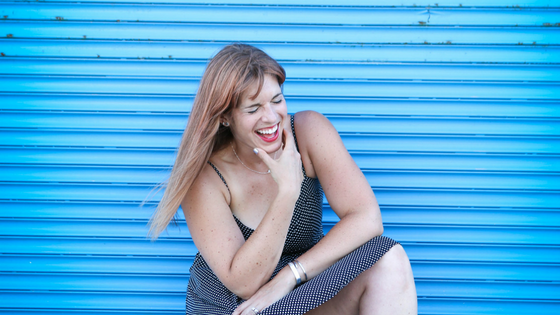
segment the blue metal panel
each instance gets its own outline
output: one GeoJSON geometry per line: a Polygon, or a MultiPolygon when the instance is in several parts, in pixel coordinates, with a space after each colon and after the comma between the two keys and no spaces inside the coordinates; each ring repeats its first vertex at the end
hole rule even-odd
{"type": "Polygon", "coordinates": [[[43,237],[3,237],[0,243],[3,250],[3,254],[22,254],[26,255],[30,253],[40,254],[77,255],[143,256],[164,257],[194,257],[197,251],[192,241],[164,238],[160,242],[154,243],[141,238],[133,239],[127,239],[103,237],[43,237]]]}
{"type": "Polygon", "coordinates": [[[34,272],[49,272],[53,273],[58,272],[91,273],[118,274],[151,274],[156,270],[160,270],[159,275],[189,275],[188,271],[194,260],[190,257],[165,257],[111,256],[89,256],[85,257],[81,256],[39,255],[3,255],[0,259],[1,271],[34,272]]]}
{"type": "MultiPolygon", "coordinates": [[[[560,199],[557,191],[505,190],[438,189],[374,188],[379,203],[383,206],[426,206],[451,207],[455,206],[466,207],[501,207],[548,208],[560,208],[560,199]]],[[[85,201],[115,201],[138,202],[144,200],[150,191],[150,185],[120,184],[105,185],[101,184],[58,184],[54,183],[42,184],[13,183],[0,185],[0,199],[28,199],[45,201],[50,200],[62,201],[66,200],[85,201]]],[[[153,195],[153,200],[161,199],[161,192],[153,195]]]]}
{"type": "Polygon", "coordinates": [[[416,278],[423,279],[452,279],[456,277],[460,274],[462,279],[482,279],[509,280],[514,278],[520,281],[546,281],[549,283],[553,281],[560,281],[559,277],[560,273],[558,269],[560,266],[547,264],[509,263],[484,263],[480,262],[476,263],[464,262],[435,262],[417,261],[412,263],[413,272],[416,278]]]}
{"type": "MultiPolygon", "coordinates": [[[[474,172],[456,171],[408,171],[366,170],[364,174],[370,185],[375,188],[419,188],[454,189],[458,188],[487,189],[523,189],[530,186],[534,190],[560,190],[560,184],[556,173],[509,173],[503,172],[499,173],[478,171],[474,172]]],[[[154,184],[163,181],[168,178],[169,173],[167,169],[160,169],[153,167],[144,167],[140,168],[132,167],[77,167],[31,166],[8,165],[0,168],[0,181],[33,182],[41,182],[46,178],[55,183],[89,183],[102,185],[119,184],[154,184]]]]}
{"type": "Polygon", "coordinates": [[[19,272],[18,274],[0,273],[0,290],[6,290],[10,289],[15,290],[63,290],[67,291],[76,290],[87,286],[91,292],[115,291],[119,291],[161,293],[182,293],[188,282],[188,277],[184,275],[121,275],[99,274],[88,274],[72,273],[68,272],[63,275],[55,273],[33,273],[19,272]]]}
{"type": "MultiPolygon", "coordinates": [[[[320,44],[272,43],[248,42],[266,51],[273,57],[281,61],[310,61],[393,62],[446,62],[455,63],[459,62],[490,63],[540,63],[547,64],[560,62],[560,48],[556,46],[528,45],[460,45],[438,44],[394,44],[390,45],[376,44],[320,44]]],[[[35,39],[0,38],[0,52],[9,57],[32,57],[99,58],[156,59],[199,59],[206,60],[229,42],[207,42],[169,41],[162,42],[148,41],[90,40],[35,39]]]]}
{"type": "MultiPolygon", "coordinates": [[[[210,0],[203,3],[216,4],[246,4],[275,5],[319,6],[409,6],[413,7],[420,6],[441,6],[470,7],[468,6],[482,7],[486,6],[495,7],[506,7],[511,6],[517,8],[522,7],[554,7],[557,3],[553,0],[521,0],[515,1],[513,6],[511,1],[507,0],[494,0],[490,1],[480,0],[473,0],[463,5],[461,0],[448,0],[438,1],[437,3],[426,1],[409,0],[396,2],[393,0],[386,0],[376,1],[375,5],[372,5],[371,1],[367,0],[351,0],[345,1],[342,5],[339,0],[286,0],[281,3],[273,0],[210,0]]],[[[141,2],[152,3],[192,3],[199,4],[200,0],[118,0],[122,3],[137,3],[141,2]]],[[[75,0],[49,0],[49,2],[72,2],[75,0]]],[[[87,2],[106,2],[106,0],[90,0],[87,2]]]]}
{"type": "Polygon", "coordinates": [[[488,314],[502,314],[519,315],[531,313],[538,309],[538,314],[545,315],[552,315],[557,314],[560,305],[557,301],[539,300],[494,299],[454,298],[422,298],[418,299],[419,309],[419,314],[446,314],[449,310],[453,310],[457,314],[473,315],[488,314]]]}
{"type": "Polygon", "coordinates": [[[44,309],[32,311],[23,309],[13,309],[3,309],[4,312],[12,314],[23,315],[50,315],[57,314],[74,315],[78,314],[97,315],[140,315],[163,314],[183,315],[186,312],[179,310],[175,311],[157,310],[156,311],[148,310],[129,311],[129,310],[124,311],[106,310],[85,310],[63,309],[44,309]]]}
{"type": "MultiPolygon", "coordinates": [[[[558,256],[560,253],[560,246],[526,245],[500,245],[489,242],[483,246],[479,244],[440,243],[401,242],[411,260],[416,261],[434,261],[457,262],[496,262],[519,263],[550,263],[558,266],[558,256]]],[[[461,277],[458,273],[455,277],[461,277]]],[[[491,281],[492,277],[487,279],[491,281]]]]}
{"type": "Polygon", "coordinates": [[[427,28],[419,28],[415,26],[382,27],[378,26],[332,26],[290,25],[216,24],[210,25],[204,24],[146,23],[96,22],[50,21],[27,22],[0,20],[0,34],[10,34],[13,39],[22,38],[79,39],[84,40],[113,39],[122,38],[138,40],[177,41],[182,40],[205,41],[235,41],[260,42],[267,41],[295,43],[299,42],[320,43],[346,43],[421,44],[487,44],[514,45],[518,44],[541,45],[545,44],[556,45],[560,42],[560,33],[556,27],[491,27],[487,28],[465,26],[460,28],[435,26],[427,28]]]}
{"type": "MultiPolygon", "coordinates": [[[[462,99],[444,100],[416,99],[412,102],[401,98],[372,98],[332,97],[327,98],[319,97],[294,97],[286,96],[291,113],[311,109],[327,114],[394,116],[410,115],[429,116],[483,116],[490,117],[494,116],[505,117],[541,117],[545,118],[560,117],[560,107],[558,101],[512,100],[468,100],[462,99]]],[[[91,108],[95,108],[99,111],[129,111],[140,112],[144,111],[153,112],[171,112],[185,114],[192,108],[193,95],[180,96],[134,95],[70,95],[59,93],[39,93],[35,94],[23,93],[14,94],[10,93],[3,93],[2,97],[7,110],[50,110],[83,111],[92,113],[91,108]]]]}
{"type": "MultiPolygon", "coordinates": [[[[235,40],[251,41],[281,61],[289,76],[284,88],[290,112],[312,109],[327,115],[374,190],[381,207],[386,233],[402,243],[411,259],[417,284],[421,314],[494,314],[559,313],[560,255],[560,153],[559,34],[560,8],[554,1],[439,1],[435,3],[355,0],[251,1],[240,0],[199,2],[186,0],[123,0],[116,3],[93,0],[85,2],[63,1],[4,1],[0,6],[0,81],[0,226],[0,307],[3,312],[18,314],[182,314],[188,269],[196,252],[180,210],[177,216],[180,223],[154,244],[145,239],[146,225],[161,191],[143,209],[138,207],[155,183],[167,176],[207,60],[226,43],[235,40]]],[[[326,232],[339,219],[324,199],[324,225],[326,232]]]]}
{"type": "MultiPolygon", "coordinates": [[[[481,135],[552,136],[560,134],[560,120],[554,119],[521,119],[509,120],[501,118],[455,118],[449,117],[445,118],[435,117],[431,118],[417,117],[398,118],[367,116],[342,116],[328,115],[329,120],[339,132],[368,134],[383,133],[431,134],[466,135],[481,135]]],[[[188,116],[183,114],[169,113],[72,113],[13,111],[4,111],[0,117],[0,126],[7,128],[41,128],[117,130],[167,130],[180,131],[184,130],[188,116]]]]}
{"type": "MultiPolygon", "coordinates": [[[[484,81],[557,82],[560,77],[560,66],[554,65],[545,66],[537,64],[530,65],[472,64],[411,63],[389,63],[375,62],[367,63],[347,62],[343,63],[325,62],[291,62],[287,61],[281,63],[288,75],[288,79],[332,79],[332,73],[337,72],[337,79],[347,79],[412,80],[469,81],[473,80],[484,81]]],[[[200,78],[206,65],[207,60],[142,60],[86,59],[64,59],[60,58],[38,59],[22,57],[18,58],[5,57],[0,60],[0,64],[4,74],[36,76],[42,74],[49,75],[98,76],[137,77],[140,73],[143,77],[182,78],[200,78]]]]}
{"type": "Polygon", "coordinates": [[[161,22],[246,23],[313,24],[350,25],[419,25],[453,25],[542,26],[546,23],[553,25],[558,21],[558,10],[529,8],[524,10],[513,8],[491,8],[466,11],[460,8],[420,7],[397,8],[393,7],[339,7],[319,6],[313,7],[287,6],[213,5],[184,4],[170,5],[139,4],[137,0],[134,4],[115,4],[108,6],[104,4],[84,3],[79,6],[57,3],[5,3],[0,10],[0,15],[7,15],[6,19],[56,20],[61,17],[66,21],[79,20],[92,20],[92,17],[100,17],[106,21],[133,22],[139,21],[144,22],[156,21],[161,22]]]}
{"type": "MultiPolygon", "coordinates": [[[[298,80],[286,80],[284,91],[288,96],[349,97],[385,97],[450,98],[476,99],[480,98],[491,99],[529,99],[552,100],[560,99],[560,83],[518,83],[442,82],[425,81],[413,82],[408,81],[362,80],[326,81],[298,80]]],[[[0,76],[3,89],[7,92],[24,92],[31,88],[39,92],[62,92],[90,94],[154,94],[163,93],[171,95],[195,94],[199,80],[187,79],[116,78],[77,77],[13,76],[0,76]]]]}
{"type": "MultiPolygon", "coordinates": [[[[492,171],[557,172],[560,170],[560,160],[559,156],[508,154],[458,153],[396,153],[377,151],[373,152],[361,151],[352,151],[351,155],[361,169],[434,170],[459,170],[492,171]]],[[[32,163],[39,164],[62,165],[68,164],[79,165],[115,165],[169,167],[174,158],[174,151],[170,149],[158,149],[150,150],[146,149],[104,148],[99,149],[89,148],[68,148],[64,149],[42,148],[31,148],[9,147],[0,148],[0,163],[13,164],[22,163],[27,164],[32,163]]]]}
{"type": "Polygon", "coordinates": [[[6,290],[2,292],[3,299],[2,304],[3,308],[35,308],[74,309],[78,308],[86,310],[90,309],[97,310],[101,309],[112,310],[148,310],[177,311],[182,309],[185,297],[183,293],[134,293],[110,292],[88,292],[72,291],[68,292],[40,291],[33,292],[27,291],[10,291],[6,290]]]}

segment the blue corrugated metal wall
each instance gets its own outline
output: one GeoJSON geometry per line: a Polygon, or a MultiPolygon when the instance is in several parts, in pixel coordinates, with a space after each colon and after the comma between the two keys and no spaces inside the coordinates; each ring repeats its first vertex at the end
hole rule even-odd
{"type": "MultiPolygon", "coordinates": [[[[0,15],[0,312],[19,314],[183,314],[188,269],[196,251],[184,222],[153,244],[144,238],[151,208],[137,208],[152,186],[166,176],[207,59],[229,41],[254,43],[282,62],[288,74],[285,90],[290,112],[311,109],[324,113],[338,129],[346,145],[366,175],[381,204],[386,234],[400,241],[409,253],[415,274],[421,314],[560,314],[560,4],[552,0],[395,1],[325,0],[284,1],[260,0],[224,0],[206,1],[170,0],[62,1],[1,1],[0,15]]],[[[338,219],[325,203],[325,231],[338,219]]]]}

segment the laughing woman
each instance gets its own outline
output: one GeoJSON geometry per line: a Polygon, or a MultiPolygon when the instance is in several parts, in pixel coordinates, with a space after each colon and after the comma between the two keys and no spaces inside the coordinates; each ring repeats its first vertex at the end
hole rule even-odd
{"type": "Polygon", "coordinates": [[[191,268],[186,300],[187,314],[413,314],[417,312],[416,290],[408,257],[401,246],[389,238],[382,236],[383,228],[378,204],[367,181],[345,148],[336,130],[326,118],[318,113],[309,111],[288,115],[282,85],[285,79],[284,68],[262,51],[249,45],[235,44],[224,47],[210,62],[203,76],[165,193],[151,221],[150,232],[154,239],[164,230],[181,204],[193,240],[199,251],[191,268]],[[323,190],[332,208],[341,220],[324,237],[322,230],[322,212],[323,190]]]}

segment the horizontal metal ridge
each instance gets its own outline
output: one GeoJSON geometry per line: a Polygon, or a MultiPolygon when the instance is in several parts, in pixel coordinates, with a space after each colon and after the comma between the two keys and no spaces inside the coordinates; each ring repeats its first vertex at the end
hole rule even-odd
{"type": "Polygon", "coordinates": [[[24,291],[4,290],[2,293],[3,299],[0,303],[0,308],[14,308],[33,309],[50,308],[59,310],[64,308],[76,310],[75,304],[79,301],[79,309],[84,311],[89,310],[99,311],[100,310],[142,310],[147,309],[167,311],[177,310],[178,311],[182,309],[184,314],[184,292],[180,293],[133,292],[96,292],[80,291],[82,292],[68,291],[55,292],[53,291],[24,291]]]}
{"type": "MultiPolygon", "coordinates": [[[[435,63],[359,62],[287,62],[280,62],[285,69],[289,79],[362,79],[415,80],[435,80],[446,81],[450,80],[471,81],[504,81],[539,82],[560,81],[560,67],[556,65],[528,65],[514,64],[510,65],[496,64],[457,64],[435,63]]],[[[5,57],[0,59],[1,70],[2,74],[21,75],[44,75],[122,77],[200,78],[208,62],[199,60],[140,60],[102,59],[5,57]]]]}
{"type": "Polygon", "coordinates": [[[522,10],[512,7],[492,8],[476,7],[472,8],[454,7],[442,8],[438,6],[424,7],[390,7],[318,6],[276,5],[240,4],[226,5],[222,4],[166,3],[138,3],[132,4],[114,3],[110,4],[90,2],[70,3],[42,2],[32,4],[37,10],[29,10],[30,4],[18,2],[4,2],[0,8],[0,15],[8,15],[7,19],[50,20],[94,20],[128,22],[142,22],[155,21],[181,23],[191,22],[264,23],[338,25],[492,25],[541,26],[545,23],[554,24],[559,13],[556,9],[529,8],[522,10]]]}
{"type": "MultiPolygon", "coordinates": [[[[278,1],[266,0],[209,0],[205,1],[197,0],[119,0],[112,3],[158,3],[169,4],[173,3],[190,4],[213,4],[234,5],[238,4],[255,5],[286,6],[319,6],[354,7],[352,6],[363,7],[396,7],[394,1],[383,0],[372,5],[371,1],[365,0],[351,0],[345,1],[344,5],[341,5],[339,0],[286,0],[279,4],[278,1]]],[[[416,7],[431,6],[441,6],[445,7],[449,6],[460,7],[510,7],[514,8],[529,7],[554,7],[555,0],[523,0],[517,1],[513,6],[509,0],[472,0],[467,3],[463,4],[464,1],[458,0],[442,0],[438,1],[437,5],[430,1],[405,0],[400,2],[398,6],[416,7]]],[[[68,2],[72,3],[76,0],[46,0],[42,2],[68,2]]],[[[100,2],[104,3],[108,0],[89,0],[81,2],[88,2],[93,3],[100,2]]]]}
{"type": "MultiPolygon", "coordinates": [[[[99,256],[108,257],[124,257],[139,256],[144,257],[191,258],[198,252],[191,239],[161,238],[154,242],[144,238],[117,238],[102,236],[94,237],[55,237],[43,235],[34,237],[24,236],[11,237],[7,236],[0,236],[0,243],[5,254],[21,255],[63,255],[59,257],[95,257],[99,256]]],[[[529,245],[496,244],[488,243],[484,245],[469,243],[433,243],[400,241],[411,260],[432,261],[430,260],[457,262],[491,262],[558,263],[559,246],[533,244],[529,245]]]]}
{"type": "MultiPolygon", "coordinates": [[[[262,49],[279,61],[345,61],[408,62],[485,63],[556,64],[560,63],[560,46],[535,47],[528,45],[506,45],[502,46],[490,45],[429,45],[424,44],[412,45],[397,44],[393,45],[363,44],[356,44],[278,43],[246,42],[262,49]]],[[[166,42],[93,40],[35,39],[24,39],[10,38],[0,40],[0,52],[9,57],[32,57],[97,58],[158,59],[185,59],[206,60],[232,41],[218,42],[186,42],[170,41],[166,42]]]]}
{"type": "MultiPolygon", "coordinates": [[[[497,224],[502,226],[553,227],[560,227],[560,210],[552,208],[537,208],[533,207],[517,208],[467,207],[408,206],[401,206],[381,205],[381,211],[384,222],[388,224],[421,224],[480,225],[497,224]]],[[[148,204],[140,207],[138,202],[127,202],[117,201],[107,202],[93,201],[85,202],[81,201],[27,200],[1,200],[0,206],[3,210],[0,217],[7,218],[27,218],[65,220],[80,219],[125,220],[143,220],[147,222],[155,210],[155,204],[148,204]]],[[[323,207],[323,223],[332,224],[339,221],[338,215],[324,202],[323,207]]],[[[178,211],[176,215],[178,220],[185,220],[182,211],[178,211]]]]}
{"type": "MultiPolygon", "coordinates": [[[[150,182],[109,182],[83,181],[51,181],[47,179],[43,181],[4,181],[0,182],[0,186],[4,186],[8,190],[13,190],[8,186],[19,186],[13,188],[15,193],[19,189],[24,190],[29,189],[33,190],[39,187],[58,187],[61,189],[73,189],[84,192],[89,188],[92,192],[112,189],[119,190],[126,190],[135,191],[137,194],[144,190],[151,190],[158,181],[150,182]]],[[[466,192],[477,193],[499,193],[534,193],[553,194],[557,193],[558,189],[533,189],[523,186],[519,188],[514,187],[510,188],[468,187],[451,187],[447,188],[437,187],[429,187],[399,186],[395,187],[387,186],[375,186],[371,187],[378,193],[389,192],[402,192],[451,193],[449,194],[466,192]]],[[[0,193],[0,200],[43,200],[43,198],[36,199],[32,198],[9,198],[7,193],[0,193]]],[[[123,201],[138,201],[138,199],[123,199],[123,201]]],[[[53,198],[47,200],[65,200],[58,198],[53,198]]],[[[114,201],[113,199],[108,197],[105,201],[114,201]]],[[[92,201],[104,201],[103,199],[100,200],[92,199],[92,201]]],[[[429,174],[435,172],[427,172],[423,172],[429,174]]],[[[87,200],[81,198],[75,200],[87,200]]],[[[548,176],[554,179],[555,176],[548,176]]],[[[455,175],[451,171],[449,174],[455,175]]],[[[66,200],[74,200],[69,198],[66,200]]],[[[504,206],[509,208],[510,206],[504,206]]]]}
{"type": "Polygon", "coordinates": [[[524,45],[538,46],[560,45],[557,27],[479,27],[465,26],[458,28],[451,26],[432,26],[428,27],[412,26],[349,26],[277,25],[261,24],[257,25],[216,23],[208,24],[190,23],[186,24],[162,23],[81,22],[73,21],[43,21],[39,22],[0,20],[0,34],[10,34],[9,39],[19,38],[24,39],[58,39],[140,41],[156,42],[179,41],[230,41],[253,42],[308,43],[361,45],[366,44],[433,44],[456,45],[524,45]]]}
{"type": "MultiPolygon", "coordinates": [[[[145,292],[165,294],[183,292],[188,280],[188,276],[174,275],[154,275],[150,274],[136,275],[111,275],[99,274],[95,275],[75,273],[63,274],[51,273],[53,274],[21,273],[10,274],[4,273],[1,278],[0,287],[2,291],[32,290],[36,292],[46,291],[62,293],[68,292],[96,292],[135,293],[145,292]]],[[[421,279],[416,279],[416,287],[419,296],[446,297],[495,298],[549,300],[554,300],[560,290],[560,285],[556,282],[493,281],[467,280],[455,279],[451,280],[421,279]]]]}
{"type": "MultiPolygon", "coordinates": [[[[524,85],[542,84],[549,85],[560,85],[560,80],[488,80],[487,77],[483,80],[474,80],[462,79],[458,77],[455,79],[428,79],[404,77],[400,78],[352,77],[345,78],[335,76],[336,72],[331,72],[331,77],[299,77],[287,78],[284,84],[291,83],[357,83],[409,83],[428,84],[432,83],[436,84],[440,83],[455,84],[492,85],[501,85],[506,84],[523,86],[524,85]]],[[[194,76],[162,76],[140,75],[128,74],[130,75],[103,75],[81,74],[23,73],[0,73],[0,78],[6,80],[20,80],[24,79],[35,80],[43,80],[47,79],[60,80],[64,80],[70,78],[80,80],[107,80],[111,81],[128,80],[137,80],[170,81],[193,82],[200,83],[200,77],[194,76]]],[[[21,93],[14,91],[4,91],[3,94],[12,95],[17,95],[21,93]]],[[[25,91],[30,94],[53,94],[46,92],[39,91],[35,92],[25,91]]],[[[549,68],[554,71],[555,66],[546,67],[538,66],[543,69],[549,68]]],[[[19,58],[10,58],[13,60],[19,60],[19,58]]],[[[473,65],[480,67],[487,67],[480,65],[473,65]]],[[[196,92],[188,95],[196,95],[196,92]]],[[[92,62],[97,62],[93,58],[92,62]]],[[[406,99],[406,96],[401,97],[406,99]]],[[[379,98],[379,96],[372,96],[379,98]]]]}
{"type": "Polygon", "coordinates": [[[500,299],[490,298],[486,299],[466,298],[419,297],[418,301],[419,307],[419,314],[424,315],[432,315],[445,313],[452,309],[456,314],[469,315],[479,315],[483,314],[493,315],[498,314],[521,315],[530,313],[537,309],[539,314],[544,315],[556,315],[560,309],[560,303],[556,300],[538,300],[516,299],[500,299]]]}
{"type": "MultiPolygon", "coordinates": [[[[420,153],[473,153],[478,152],[506,154],[560,154],[560,139],[556,137],[514,136],[464,136],[405,134],[354,134],[340,133],[341,137],[347,149],[351,151],[370,151],[420,153]]],[[[176,149],[179,144],[181,132],[177,131],[139,131],[123,130],[119,131],[101,130],[68,130],[46,129],[39,130],[25,129],[0,129],[0,146],[32,146],[37,148],[54,146],[99,149],[106,147],[113,149],[117,148],[138,149],[144,148],[151,149],[176,149]]]]}
{"type": "MultiPolygon", "coordinates": [[[[367,98],[345,97],[300,97],[285,95],[288,106],[289,114],[305,110],[313,110],[326,114],[397,116],[405,116],[418,115],[424,116],[473,117],[490,117],[549,118],[560,117],[560,102],[543,100],[517,100],[443,99],[409,98],[393,98],[371,97],[367,98]]],[[[186,114],[190,112],[194,96],[158,95],[111,95],[52,93],[44,93],[28,92],[16,93],[2,92],[0,96],[3,99],[3,111],[60,111],[81,113],[94,112],[103,112],[107,113],[118,112],[123,113],[130,112],[186,114]]]]}
{"type": "MultiPolygon", "coordinates": [[[[560,172],[560,155],[528,155],[520,153],[516,154],[487,154],[483,152],[463,153],[427,153],[367,151],[351,151],[350,153],[354,160],[361,169],[377,169],[448,170],[476,170],[499,171],[534,172],[560,172]]],[[[60,147],[41,148],[16,146],[0,146],[0,164],[44,165],[49,166],[72,164],[78,166],[105,166],[171,167],[175,157],[175,150],[171,149],[84,148],[60,147]]]]}
{"type": "Polygon", "coordinates": [[[44,315],[61,314],[74,315],[78,314],[81,315],[85,314],[90,315],[150,315],[154,314],[173,315],[184,315],[186,312],[179,310],[174,311],[164,310],[118,310],[114,309],[106,310],[97,310],[93,309],[89,310],[85,309],[79,309],[43,308],[34,310],[30,310],[26,308],[20,308],[16,309],[12,308],[2,308],[2,311],[7,313],[19,315],[44,315]]]}
{"type": "MultiPolygon", "coordinates": [[[[496,82],[424,81],[394,80],[317,80],[287,79],[284,85],[284,94],[289,97],[350,97],[425,98],[450,100],[455,99],[516,100],[530,100],[535,101],[560,100],[560,83],[514,82],[496,82]]],[[[20,93],[29,92],[31,87],[33,92],[82,93],[149,95],[165,95],[188,96],[195,94],[199,86],[199,79],[161,78],[116,78],[48,76],[25,76],[5,75],[0,77],[1,91],[12,93],[16,92],[20,93]]]]}
{"type": "MultiPolygon", "coordinates": [[[[521,172],[507,171],[491,172],[480,170],[454,170],[450,171],[430,170],[397,170],[385,169],[369,170],[362,170],[370,185],[375,189],[383,188],[402,189],[412,188],[429,189],[448,189],[499,190],[551,191],[560,190],[560,172],[521,172]]],[[[66,165],[54,166],[13,164],[11,165],[0,165],[0,181],[7,184],[66,184],[119,185],[133,185],[154,184],[165,181],[170,173],[169,167],[163,168],[159,167],[105,166],[84,166],[66,165]]]]}
{"type": "MultiPolygon", "coordinates": [[[[144,274],[163,275],[189,275],[189,269],[193,263],[194,255],[187,258],[127,256],[111,256],[55,255],[20,255],[9,254],[0,256],[0,261],[4,271],[8,271],[16,273],[37,274],[59,274],[64,275],[75,273],[90,275],[100,274],[117,275],[140,275],[144,274]]],[[[491,280],[542,281],[559,281],[559,264],[551,264],[519,262],[468,262],[411,260],[414,275],[418,279],[438,279],[491,280]]]]}
{"type": "MultiPolygon", "coordinates": [[[[386,223],[384,227],[384,234],[400,242],[410,242],[476,244],[541,245],[559,246],[560,232],[560,227],[510,226],[468,225],[400,224],[394,224],[386,223]]],[[[101,237],[114,239],[147,241],[148,228],[145,220],[102,220],[84,219],[80,220],[56,219],[20,219],[3,218],[0,224],[2,228],[2,236],[23,237],[27,236],[42,237],[59,237],[70,238],[77,237],[94,239],[101,237]]],[[[185,223],[181,223],[177,226],[169,227],[161,238],[168,238],[189,241],[191,236],[185,223]]],[[[326,223],[322,226],[325,234],[329,232],[333,224],[326,223]]],[[[560,259],[560,251],[551,258],[560,259]]]]}
{"type": "MultiPolygon", "coordinates": [[[[420,207],[408,206],[410,207],[382,206],[381,214],[395,212],[383,225],[390,228],[409,228],[464,229],[480,229],[513,230],[518,229],[522,231],[539,230],[557,231],[560,227],[559,220],[560,213],[554,209],[522,209],[511,210],[493,209],[481,207],[470,211],[463,211],[444,209],[434,210],[436,209],[423,210],[433,215],[437,213],[443,217],[447,214],[455,215],[466,218],[455,221],[422,221],[405,217],[401,214],[416,216],[424,215],[420,210],[413,210],[420,207]],[[488,221],[468,219],[466,215],[476,215],[496,218],[501,214],[517,216],[517,222],[488,221]],[[537,225],[530,222],[523,222],[524,215],[535,212],[532,217],[527,215],[527,221],[539,216],[550,221],[537,225]]],[[[147,226],[155,208],[137,207],[132,210],[139,213],[134,217],[130,215],[126,217],[116,217],[119,213],[104,217],[92,215],[91,210],[81,206],[67,207],[74,212],[87,210],[90,213],[59,216],[49,215],[45,216],[36,214],[41,213],[56,212],[48,207],[22,213],[27,210],[23,207],[8,207],[6,211],[0,218],[9,222],[14,222],[24,226],[26,222],[32,224],[54,225],[59,224],[71,227],[75,225],[120,225],[134,227],[147,226]],[[14,216],[14,211],[21,211],[14,216]]],[[[321,224],[328,228],[334,226],[339,220],[331,209],[324,205],[325,214],[321,224]]],[[[177,224],[179,233],[182,228],[187,228],[183,215],[176,214],[178,222],[177,224]]],[[[114,210],[111,208],[98,206],[101,212],[114,210]]],[[[6,206],[9,202],[2,200],[0,204],[6,206]]],[[[39,206],[42,202],[34,202],[39,206]]],[[[16,234],[22,236],[28,234],[16,234]]]]}
{"type": "MultiPolygon", "coordinates": [[[[371,134],[382,133],[405,134],[423,134],[505,136],[560,136],[560,118],[523,118],[451,117],[418,117],[412,116],[406,117],[360,116],[326,115],[329,120],[339,133],[362,133],[371,134]]],[[[0,111],[0,126],[6,130],[13,128],[23,129],[27,128],[38,129],[79,130],[83,129],[94,130],[108,130],[113,131],[126,130],[183,131],[187,123],[188,115],[171,113],[95,113],[44,112],[22,111],[0,111]]]]}

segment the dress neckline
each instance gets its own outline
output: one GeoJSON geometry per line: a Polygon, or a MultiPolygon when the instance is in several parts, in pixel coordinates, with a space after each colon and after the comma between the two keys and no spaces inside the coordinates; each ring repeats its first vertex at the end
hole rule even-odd
{"type": "Polygon", "coordinates": [[[240,225],[244,228],[251,232],[253,232],[255,229],[249,227],[245,224],[232,212],[232,214],[238,225],[240,225]]]}

